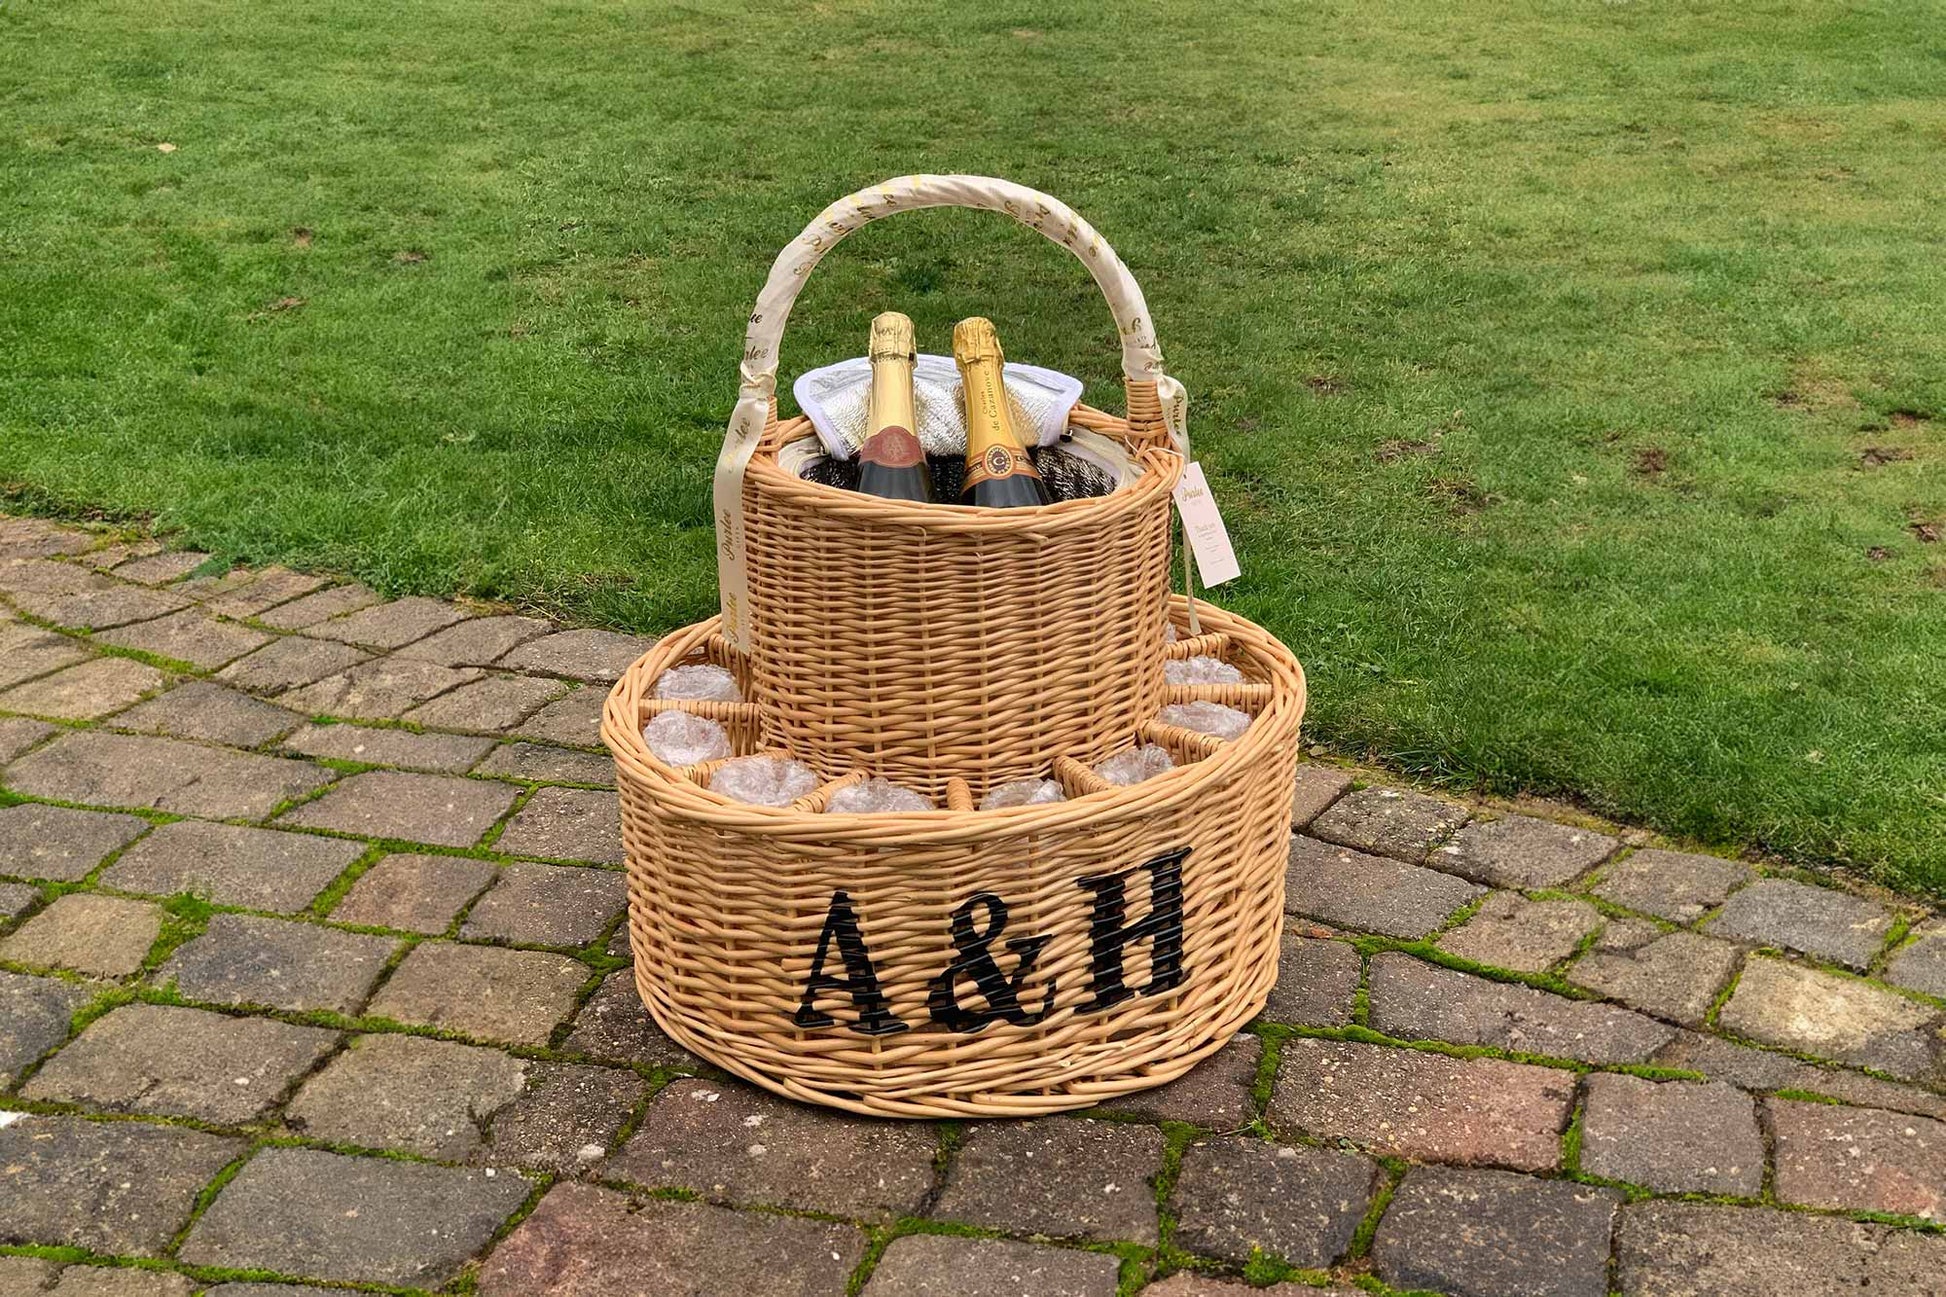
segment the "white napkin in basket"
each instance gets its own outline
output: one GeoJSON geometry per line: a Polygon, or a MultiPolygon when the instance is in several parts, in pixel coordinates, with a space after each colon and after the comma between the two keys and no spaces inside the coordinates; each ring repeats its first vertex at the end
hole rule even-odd
{"type": "MultiPolygon", "coordinates": [[[[811,421],[827,452],[838,459],[852,459],[864,438],[870,382],[870,360],[860,357],[808,371],[795,380],[792,391],[800,408],[811,421]]],[[[914,371],[915,434],[929,455],[963,455],[966,441],[960,377],[951,357],[918,354],[914,371]]],[[[1007,362],[1003,375],[1018,432],[1042,445],[1054,444],[1066,429],[1069,414],[1083,392],[1083,383],[1077,378],[1037,366],[1007,362]]]]}

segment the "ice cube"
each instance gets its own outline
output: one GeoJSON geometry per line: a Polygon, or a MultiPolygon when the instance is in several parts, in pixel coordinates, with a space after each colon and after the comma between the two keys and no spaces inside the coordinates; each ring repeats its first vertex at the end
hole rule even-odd
{"type": "Polygon", "coordinates": [[[649,721],[642,731],[644,741],[653,755],[670,765],[681,766],[731,756],[732,749],[728,733],[719,722],[684,711],[671,709],[663,711],[649,721]]]}
{"type": "Polygon", "coordinates": [[[882,778],[874,777],[863,782],[845,786],[830,796],[826,811],[838,813],[908,812],[935,809],[933,803],[915,791],[882,778]]]}
{"type": "Polygon", "coordinates": [[[655,682],[655,698],[663,699],[741,702],[741,693],[731,672],[725,668],[714,664],[676,666],[667,670],[655,682]]]}
{"type": "Polygon", "coordinates": [[[1205,655],[1197,655],[1186,659],[1165,661],[1165,682],[1174,685],[1222,684],[1242,683],[1243,677],[1239,669],[1217,658],[1205,655]]]}
{"type": "Polygon", "coordinates": [[[1144,744],[1118,752],[1094,766],[1094,773],[1110,783],[1118,785],[1131,785],[1173,769],[1176,763],[1167,750],[1155,744],[1144,744]]]}
{"type": "Polygon", "coordinates": [[[990,789],[979,805],[980,810],[992,810],[1026,805],[1061,802],[1066,799],[1062,785],[1055,780],[1030,778],[1001,784],[990,789]]]}
{"type": "Polygon", "coordinates": [[[793,759],[765,756],[749,756],[734,760],[717,769],[710,779],[710,790],[740,802],[781,808],[815,790],[821,781],[811,767],[793,759]]]}
{"type": "Polygon", "coordinates": [[[1158,714],[1157,719],[1163,723],[1233,741],[1243,734],[1253,720],[1250,714],[1237,709],[1207,701],[1196,701],[1191,703],[1166,705],[1158,714]]]}

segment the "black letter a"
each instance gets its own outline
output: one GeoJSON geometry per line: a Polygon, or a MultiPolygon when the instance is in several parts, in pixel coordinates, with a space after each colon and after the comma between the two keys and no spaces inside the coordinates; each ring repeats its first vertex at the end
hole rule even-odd
{"type": "Polygon", "coordinates": [[[908,1030],[908,1025],[893,1015],[878,980],[862,935],[857,916],[846,891],[835,890],[821,933],[803,997],[793,1019],[796,1027],[811,1029],[836,1026],[836,1019],[814,1007],[817,996],[830,990],[850,994],[859,1015],[851,1029],[865,1035],[888,1035],[908,1030]],[[825,972],[825,965],[834,937],[848,976],[842,979],[825,972]]]}

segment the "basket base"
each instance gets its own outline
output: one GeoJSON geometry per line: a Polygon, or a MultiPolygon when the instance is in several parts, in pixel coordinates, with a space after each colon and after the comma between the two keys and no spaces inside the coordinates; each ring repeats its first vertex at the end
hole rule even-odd
{"type": "MultiPolygon", "coordinates": [[[[967,805],[895,814],[825,814],[814,797],[781,809],[738,804],[651,756],[639,730],[658,674],[709,644],[715,622],[674,632],[627,671],[607,700],[602,733],[617,763],[636,987],[657,1025],[691,1053],[774,1093],[866,1115],[911,1118],[1026,1117],[1079,1109],[1170,1082],[1219,1049],[1262,1010],[1277,977],[1304,681],[1295,657],[1258,626],[1202,605],[1206,634],[1181,646],[1227,654],[1245,675],[1234,700],[1254,709],[1249,727],[1228,743],[1183,732],[1174,767],[1131,786],[1113,786],[1070,760],[1054,762],[1069,799],[984,812],[967,805]]],[[[1150,742],[1172,727],[1143,724],[1137,735],[1150,742]]]]}
{"type": "Polygon", "coordinates": [[[1132,1058],[1125,1073],[1092,1062],[1085,1080],[1028,1091],[997,1089],[942,1094],[931,1087],[907,1097],[881,1091],[869,1095],[810,1085],[800,1076],[769,1072],[752,1066],[734,1050],[692,1029],[682,1016],[665,1009],[641,964],[634,966],[637,991],[655,1024],[679,1046],[722,1070],[782,1097],[880,1118],[936,1119],[952,1116],[979,1118],[1036,1117],[1092,1108],[1117,1097],[1157,1088],[1176,1080],[1212,1056],[1262,1013],[1272,987],[1267,983],[1159,1061],[1156,1056],[1157,1043],[1152,1037],[1130,1042],[1132,1058]]]}

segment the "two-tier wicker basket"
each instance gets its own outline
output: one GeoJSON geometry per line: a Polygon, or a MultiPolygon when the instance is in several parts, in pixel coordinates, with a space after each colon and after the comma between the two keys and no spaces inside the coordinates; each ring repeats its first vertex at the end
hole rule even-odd
{"type": "Polygon", "coordinates": [[[1183,464],[1164,430],[1156,383],[1166,380],[1138,285],[1099,234],[1057,200],[1007,182],[974,177],[905,177],[834,203],[780,255],[749,325],[741,394],[716,480],[724,615],[670,635],[628,670],[608,700],[601,732],[617,761],[637,985],[653,1017],[675,1040],[726,1069],[784,1094],[867,1113],[914,1117],[1028,1115],[1079,1107],[1170,1080],[1210,1054],[1259,1011],[1274,980],[1304,675],[1285,647],[1249,622],[1169,594],[1171,491],[1183,464]],[[858,495],[800,480],[778,465],[778,450],[812,431],[802,418],[779,424],[772,399],[781,329],[808,270],[846,233],[883,214],[944,204],[1003,211],[1069,248],[1095,275],[1121,329],[1128,417],[1080,407],[1072,422],[1123,441],[1143,471],[1110,495],[1027,510],[943,509],[858,495]],[[650,754],[640,729],[659,710],[675,706],[725,721],[738,755],[781,750],[819,770],[826,784],[786,809],[744,805],[707,789],[714,765],[675,769],[650,754]],[[940,809],[908,813],[824,814],[835,788],[878,773],[930,794],[940,809]],[[744,703],[659,702],[653,684],[667,667],[705,660],[729,667],[743,688],[744,703]],[[1155,722],[1161,705],[1201,698],[1251,711],[1251,727],[1230,743],[1155,722]],[[1179,766],[1131,787],[1108,785],[1089,766],[1138,740],[1168,747],[1179,766]],[[1069,800],[993,811],[972,809],[990,785],[1036,775],[1059,779],[1069,800]],[[1242,685],[1165,685],[1166,658],[1221,655],[1243,672],[1242,685]]]}

